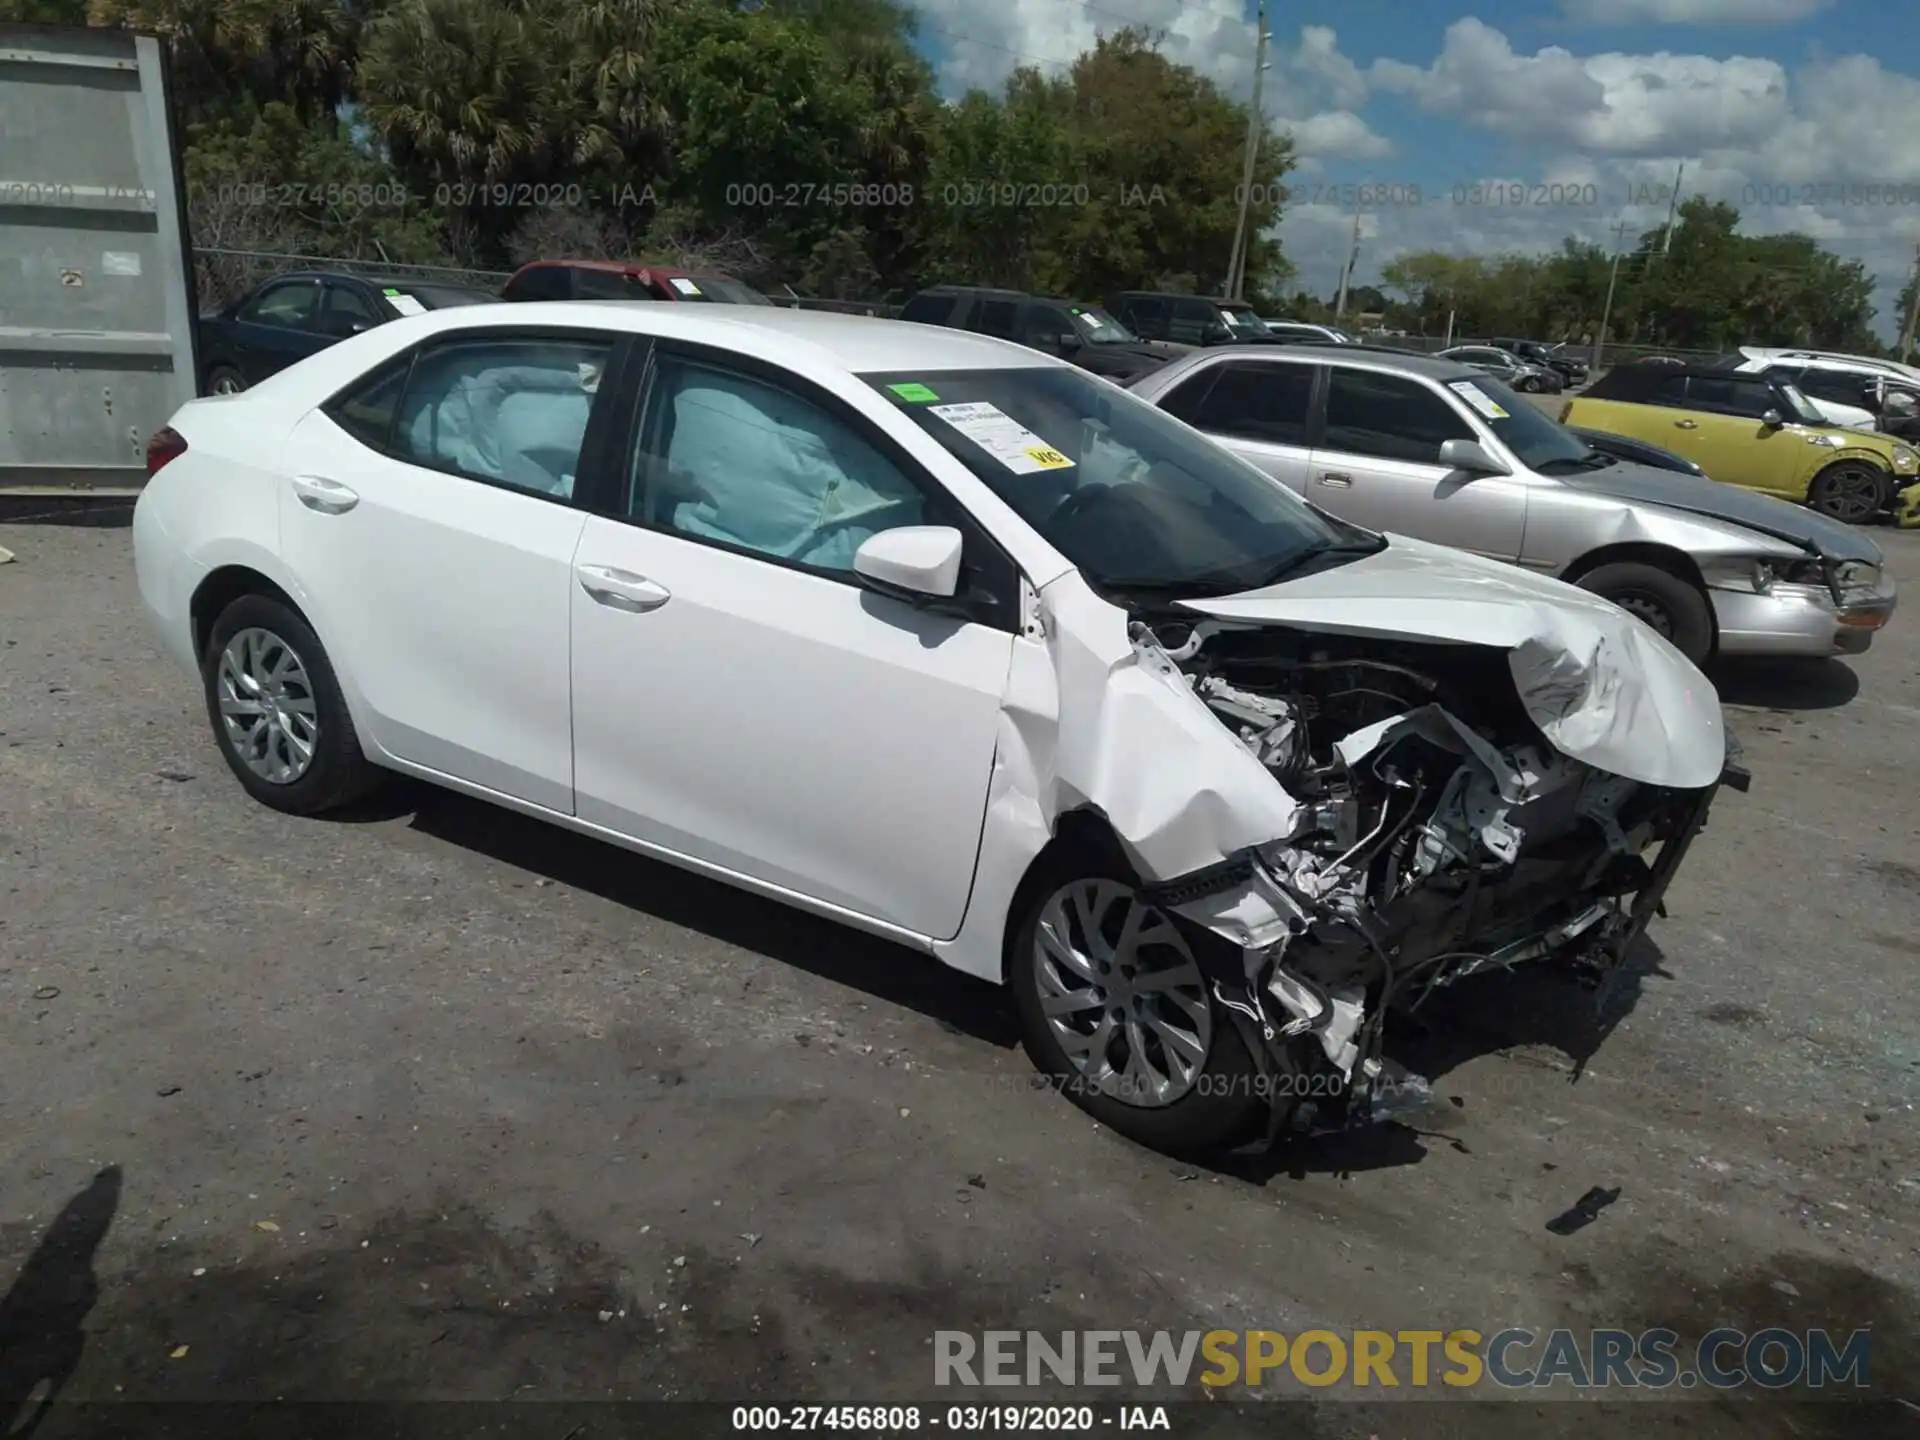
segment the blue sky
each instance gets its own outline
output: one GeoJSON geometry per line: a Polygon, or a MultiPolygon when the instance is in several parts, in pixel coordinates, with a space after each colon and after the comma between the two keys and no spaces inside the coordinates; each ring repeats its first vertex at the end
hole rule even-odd
{"type": "MultiPolygon", "coordinates": [[[[1752,233],[1801,229],[1876,273],[1883,331],[1893,330],[1892,303],[1920,241],[1920,9],[1880,0],[1352,0],[1339,3],[1276,3],[1264,109],[1275,128],[1292,133],[1303,162],[1292,179],[1298,198],[1279,231],[1307,289],[1330,293],[1351,231],[1355,187],[1371,187],[1362,218],[1361,281],[1375,278],[1386,259],[1411,248],[1477,253],[1550,249],[1569,233],[1610,245],[1616,224],[1632,235],[1661,223],[1678,165],[1686,166],[1681,189],[1733,202],[1752,233]]],[[[1059,71],[1100,33],[1138,22],[1166,32],[1165,50],[1245,96],[1251,80],[1255,5],[1234,0],[919,0],[923,44],[948,94],[998,83],[1021,62],[1059,71]]]]}

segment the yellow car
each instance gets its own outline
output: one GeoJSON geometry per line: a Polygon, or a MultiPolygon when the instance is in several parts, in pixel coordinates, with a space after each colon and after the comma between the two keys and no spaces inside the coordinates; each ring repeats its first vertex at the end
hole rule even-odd
{"type": "Polygon", "coordinates": [[[1648,364],[1615,368],[1561,408],[1561,423],[1626,436],[1672,450],[1700,465],[1714,480],[1803,503],[1836,520],[1859,524],[1891,509],[1904,525],[1920,516],[1920,452],[1892,436],[1828,425],[1794,385],[1779,378],[1703,366],[1648,364]]]}

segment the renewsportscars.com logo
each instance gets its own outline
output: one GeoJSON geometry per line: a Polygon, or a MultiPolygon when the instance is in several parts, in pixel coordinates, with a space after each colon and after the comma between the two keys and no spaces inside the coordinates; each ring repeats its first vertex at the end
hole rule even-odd
{"type": "Polygon", "coordinates": [[[941,1387],[1071,1385],[1157,1387],[1260,1385],[1289,1379],[1309,1387],[1401,1388],[1446,1387],[1688,1389],[1868,1387],[1871,1332],[1861,1328],[1841,1337],[1825,1330],[1715,1329],[1691,1344],[1671,1329],[1534,1330],[1514,1327],[1487,1334],[1475,1330],[1231,1331],[935,1332],[934,1380],[941,1387]]]}

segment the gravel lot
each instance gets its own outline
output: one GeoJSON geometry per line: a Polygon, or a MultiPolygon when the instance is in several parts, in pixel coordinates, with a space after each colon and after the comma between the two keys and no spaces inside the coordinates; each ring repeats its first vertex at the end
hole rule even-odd
{"type": "MultiPolygon", "coordinates": [[[[1174,1164],[1100,1131],[1061,1099],[1036,1091],[994,992],[890,946],[464,799],[411,786],[350,821],[293,821],[249,802],[216,755],[193,682],[162,662],[137,603],[126,529],[0,524],[0,573],[0,1294],[0,1430],[36,1378],[68,1374],[65,1398],[931,1398],[934,1328],[1595,1326],[1874,1325],[1875,1386],[1917,1399],[1916,1291],[1920,1284],[1920,986],[1920,783],[1911,772],[1920,707],[1920,616],[1905,615],[1858,661],[1741,668],[1719,677],[1755,778],[1751,795],[1724,795],[1643,952],[1643,972],[1606,1016],[1557,976],[1524,973],[1465,985],[1404,1057],[1439,1077],[1431,1117],[1212,1171],[1174,1164]],[[1562,1238],[1544,1226],[1594,1185],[1621,1190],[1595,1224],[1562,1238]]],[[[1316,1436],[1670,1433],[1676,1406],[1364,1404],[1321,1395],[1293,1427],[1316,1436]]],[[[1847,1406],[1788,1414],[1740,1396],[1678,1406],[1713,1434],[1862,1435],[1847,1406]]],[[[1884,537],[1901,585],[1920,598],[1920,534],[1884,537]]]]}

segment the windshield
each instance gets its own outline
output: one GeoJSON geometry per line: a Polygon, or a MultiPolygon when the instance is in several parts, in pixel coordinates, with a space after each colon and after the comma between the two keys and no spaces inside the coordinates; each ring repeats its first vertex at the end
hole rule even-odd
{"type": "Polygon", "coordinates": [[[1776,388],[1779,395],[1786,402],[1789,412],[1788,418],[1795,423],[1806,425],[1826,425],[1830,423],[1797,386],[1785,381],[1776,381],[1776,388]]]}
{"type": "Polygon", "coordinates": [[[1242,306],[1220,306],[1220,313],[1229,328],[1238,333],[1255,334],[1265,333],[1266,328],[1264,324],[1250,307],[1242,306]]]}
{"type": "Polygon", "coordinates": [[[1100,307],[1070,306],[1074,325],[1083,338],[1092,344],[1137,343],[1139,338],[1124,325],[1100,307]]]}
{"type": "Polygon", "coordinates": [[[1549,474],[1601,468],[1614,462],[1591,448],[1584,440],[1552,419],[1497,379],[1478,375],[1474,379],[1449,382],[1449,388],[1463,401],[1528,470],[1549,474]]]}
{"type": "Polygon", "coordinates": [[[862,377],[948,450],[1078,568],[1092,586],[1109,595],[1146,592],[1172,596],[1232,593],[1270,583],[1322,554],[1371,551],[1385,542],[1324,515],[1278,483],[1152,406],[1074,367],[1046,367],[871,375],[862,377]]]}

